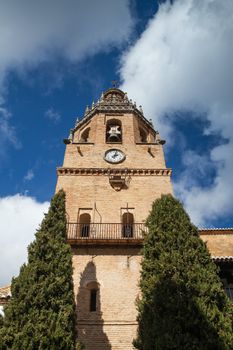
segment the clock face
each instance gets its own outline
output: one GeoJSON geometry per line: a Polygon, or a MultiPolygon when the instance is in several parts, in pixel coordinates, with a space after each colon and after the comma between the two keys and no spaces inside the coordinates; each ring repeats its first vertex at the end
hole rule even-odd
{"type": "Polygon", "coordinates": [[[125,158],[125,156],[123,152],[117,149],[111,149],[107,151],[106,152],[104,158],[107,162],[112,163],[116,163],[114,164],[122,162],[125,158]]]}

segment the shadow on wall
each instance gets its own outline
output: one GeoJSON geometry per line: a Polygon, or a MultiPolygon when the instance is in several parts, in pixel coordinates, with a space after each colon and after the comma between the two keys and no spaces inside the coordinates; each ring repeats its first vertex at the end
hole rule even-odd
{"type": "Polygon", "coordinates": [[[85,350],[111,350],[112,348],[110,344],[107,336],[104,332],[103,327],[104,322],[102,318],[101,305],[101,300],[100,296],[101,292],[101,285],[98,283],[96,275],[96,267],[93,261],[90,261],[86,266],[81,276],[79,290],[77,296],[77,317],[78,339],[80,341],[85,345],[85,350]]]}

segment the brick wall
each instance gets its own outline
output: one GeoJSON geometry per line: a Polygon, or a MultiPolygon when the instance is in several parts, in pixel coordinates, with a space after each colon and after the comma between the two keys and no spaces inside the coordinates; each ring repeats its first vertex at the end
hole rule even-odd
{"type": "Polygon", "coordinates": [[[78,336],[86,345],[88,350],[121,349],[127,350],[132,349],[132,341],[135,336],[137,327],[136,318],[137,314],[135,301],[139,295],[139,289],[138,284],[140,269],[141,256],[139,247],[95,247],[89,248],[85,247],[73,249],[74,282],[77,307],[78,323],[77,321],[78,336]],[[88,285],[94,282],[98,283],[97,308],[96,312],[90,312],[90,292],[88,285]]]}

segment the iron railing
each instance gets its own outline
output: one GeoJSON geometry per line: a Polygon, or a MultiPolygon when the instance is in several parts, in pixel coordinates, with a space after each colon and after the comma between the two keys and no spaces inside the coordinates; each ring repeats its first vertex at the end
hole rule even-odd
{"type": "Polygon", "coordinates": [[[137,239],[138,240],[142,240],[147,229],[143,223],[126,224],[118,223],[92,223],[88,224],[84,223],[67,223],[67,239],[70,240],[133,240],[137,239]]]}

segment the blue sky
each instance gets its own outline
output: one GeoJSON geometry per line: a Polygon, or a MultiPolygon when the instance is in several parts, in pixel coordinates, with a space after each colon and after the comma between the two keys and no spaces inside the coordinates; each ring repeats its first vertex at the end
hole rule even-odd
{"type": "Polygon", "coordinates": [[[67,137],[77,118],[82,116],[86,106],[99,97],[102,92],[111,86],[111,81],[116,79],[123,90],[128,92],[128,96],[143,106],[145,117],[153,119],[155,127],[167,141],[165,148],[167,166],[173,168],[173,182],[176,196],[181,199],[195,224],[207,227],[233,227],[232,209],[233,131],[232,115],[233,111],[233,73],[232,69],[233,55],[233,3],[229,0],[205,0],[178,0],[171,2],[166,1],[114,0],[83,1],[79,0],[44,0],[39,3],[29,0],[7,2],[0,0],[0,169],[1,265],[9,266],[0,278],[0,284],[9,283],[11,276],[17,273],[19,265],[25,260],[26,250],[54,192],[56,181],[56,167],[62,164],[65,147],[62,140],[67,137]],[[16,257],[12,263],[12,253],[16,257]]]}

